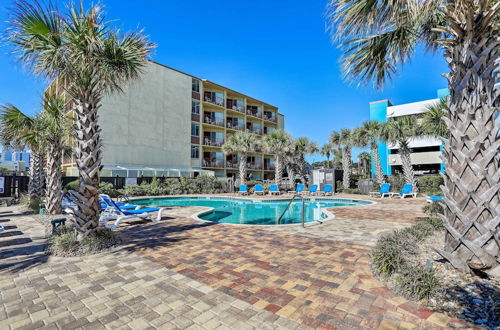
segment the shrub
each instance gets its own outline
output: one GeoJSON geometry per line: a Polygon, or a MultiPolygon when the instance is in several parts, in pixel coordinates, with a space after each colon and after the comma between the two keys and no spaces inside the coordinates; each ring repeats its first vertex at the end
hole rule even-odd
{"type": "Polygon", "coordinates": [[[75,180],[66,184],[64,188],[65,191],[72,190],[77,191],[79,188],[79,180],[75,180]]]}
{"type": "Polygon", "coordinates": [[[444,184],[443,178],[440,176],[425,176],[418,179],[417,184],[419,191],[420,192],[424,194],[431,195],[442,195],[442,191],[440,187],[440,186],[444,184]]]}
{"type": "Polygon", "coordinates": [[[116,189],[114,189],[113,184],[105,182],[100,182],[98,191],[99,191],[100,194],[104,194],[108,195],[113,198],[118,197],[120,194],[118,190],[116,189]]]}
{"type": "Polygon", "coordinates": [[[28,193],[23,193],[25,194],[21,194],[19,203],[27,207],[31,210],[37,212],[38,212],[40,207],[39,206],[42,201],[42,199],[40,198],[33,198],[30,203],[28,196],[28,193]]]}
{"type": "Polygon", "coordinates": [[[419,300],[422,299],[430,299],[436,294],[439,286],[439,281],[435,274],[434,270],[426,265],[416,264],[418,265],[406,265],[400,270],[400,274],[397,276],[396,281],[400,291],[407,297],[419,300]]]}
{"type": "Polygon", "coordinates": [[[100,228],[86,237],[80,243],[77,239],[77,232],[73,226],[63,226],[58,229],[57,233],[54,234],[49,238],[48,253],[61,256],[73,256],[93,254],[100,252],[106,249],[110,248],[119,244],[120,238],[118,234],[107,228],[100,228]]]}
{"type": "Polygon", "coordinates": [[[348,194],[361,194],[360,190],[357,188],[349,188],[347,189],[343,189],[342,192],[348,194]]]}
{"type": "Polygon", "coordinates": [[[430,217],[436,217],[440,214],[444,214],[444,210],[442,205],[440,202],[436,202],[434,203],[430,203],[423,207],[423,212],[427,214],[430,217]]]}
{"type": "Polygon", "coordinates": [[[392,175],[387,177],[387,183],[390,183],[391,185],[391,191],[396,192],[397,192],[401,191],[405,183],[404,178],[402,175],[392,175]]]}

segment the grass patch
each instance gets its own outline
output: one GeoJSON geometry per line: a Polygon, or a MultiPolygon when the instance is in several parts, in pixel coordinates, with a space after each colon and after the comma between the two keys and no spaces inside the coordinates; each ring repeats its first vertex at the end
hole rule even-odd
{"type": "Polygon", "coordinates": [[[442,229],[442,222],[437,218],[426,218],[419,221],[412,226],[401,230],[397,230],[380,238],[372,253],[372,267],[375,273],[381,276],[396,287],[394,288],[405,296],[412,299],[429,299],[436,294],[439,286],[439,281],[431,265],[423,264],[416,258],[419,243],[435,232],[442,229]]]}
{"type": "Polygon", "coordinates": [[[101,252],[118,245],[121,240],[119,235],[108,228],[100,228],[86,237],[80,243],[77,239],[77,232],[73,226],[66,226],[58,228],[58,231],[49,238],[48,246],[47,250],[49,254],[60,256],[78,256],[94,254],[101,252]]]}

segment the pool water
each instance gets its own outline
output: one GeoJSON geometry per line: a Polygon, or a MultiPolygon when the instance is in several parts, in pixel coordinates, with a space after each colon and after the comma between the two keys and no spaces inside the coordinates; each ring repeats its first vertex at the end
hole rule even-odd
{"type": "MultiPolygon", "coordinates": [[[[203,197],[176,197],[174,198],[154,198],[131,200],[130,204],[149,206],[193,206],[212,207],[213,211],[202,213],[199,218],[205,220],[220,223],[238,224],[259,225],[272,225],[301,223],[302,215],[302,201],[298,200],[294,201],[278,224],[279,218],[286,208],[290,200],[261,200],[203,197]]],[[[305,222],[311,222],[321,220],[328,217],[321,209],[342,206],[354,206],[370,204],[370,202],[344,199],[305,199],[305,222]]]]}

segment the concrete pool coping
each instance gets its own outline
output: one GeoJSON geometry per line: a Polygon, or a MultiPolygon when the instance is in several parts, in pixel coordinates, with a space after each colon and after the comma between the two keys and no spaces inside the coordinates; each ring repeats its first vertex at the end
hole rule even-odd
{"type": "MultiPolygon", "coordinates": [[[[133,201],[141,200],[170,199],[197,198],[206,200],[215,199],[235,200],[246,201],[254,203],[260,203],[289,201],[293,198],[266,198],[262,196],[263,198],[249,198],[252,196],[231,196],[209,195],[167,195],[165,196],[141,197],[128,200],[128,202],[133,203],[133,201]]],[[[194,205],[190,206],[173,206],[176,207],[199,207],[203,209],[192,214],[190,218],[196,221],[215,224],[258,227],[265,226],[302,226],[302,223],[283,224],[277,225],[254,224],[226,223],[216,222],[199,218],[202,216],[213,212],[216,209],[212,207],[199,206],[194,205]]],[[[336,201],[364,202],[367,204],[339,206],[340,207],[363,207],[377,204],[376,201],[362,199],[344,198],[332,198],[335,196],[303,196],[305,200],[336,201]]],[[[303,223],[305,226],[313,224],[318,224],[335,219],[335,213],[327,208],[320,208],[321,212],[327,216],[323,219],[303,223]]],[[[153,207],[157,205],[149,205],[153,207]]],[[[336,207],[328,207],[332,209],[336,207]]],[[[261,196],[253,196],[257,197],[261,196]]]]}

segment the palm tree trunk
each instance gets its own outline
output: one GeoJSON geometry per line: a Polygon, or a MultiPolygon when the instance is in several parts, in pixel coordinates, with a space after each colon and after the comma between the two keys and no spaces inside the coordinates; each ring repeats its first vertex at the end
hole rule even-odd
{"type": "Polygon", "coordinates": [[[294,170],[293,165],[292,163],[289,163],[286,168],[287,168],[288,175],[290,183],[293,187],[294,184],[295,178],[296,175],[294,170]]]}
{"type": "Polygon", "coordinates": [[[31,156],[29,171],[28,196],[28,200],[30,205],[34,204],[39,200],[42,195],[42,185],[41,180],[42,176],[40,173],[41,171],[43,158],[41,153],[37,151],[32,151],[31,156]]]}
{"type": "Polygon", "coordinates": [[[48,155],[49,155],[47,163],[47,189],[46,208],[49,214],[57,214],[61,212],[61,202],[62,180],[61,163],[62,165],[62,150],[60,141],[52,141],[48,147],[48,155]]]}
{"type": "Polygon", "coordinates": [[[443,221],[447,231],[444,250],[437,251],[460,271],[469,272],[473,269],[485,271],[491,276],[500,277],[500,246],[499,226],[500,212],[499,125],[495,122],[500,106],[499,91],[495,90],[494,63],[500,56],[500,45],[498,37],[498,29],[482,27],[486,17],[479,12],[462,14],[462,11],[473,10],[475,6],[464,6],[460,12],[449,18],[460,23],[455,28],[463,28],[463,39],[459,39],[456,44],[446,47],[445,56],[449,65],[450,72],[447,76],[449,85],[450,95],[448,102],[449,114],[444,118],[451,134],[444,142],[443,154],[445,167],[443,192],[445,205],[443,221]]]}
{"type": "Polygon", "coordinates": [[[102,157],[100,131],[97,112],[98,111],[97,100],[87,97],[75,101],[75,105],[74,109],[76,116],[74,124],[75,132],[75,146],[74,153],[77,166],[79,173],[79,181],[80,183],[78,193],[75,194],[77,207],[75,214],[76,229],[80,240],[97,229],[99,224],[100,208],[98,190],[102,157]]]}
{"type": "Polygon", "coordinates": [[[275,184],[279,185],[277,186],[281,185],[282,180],[283,166],[283,161],[282,156],[277,154],[276,156],[275,177],[275,184]]]}
{"type": "Polygon", "coordinates": [[[414,172],[411,161],[410,155],[411,153],[409,148],[408,147],[406,142],[400,142],[400,148],[399,150],[402,164],[403,174],[405,181],[406,184],[412,184],[415,189],[416,185],[414,172]]]}
{"type": "Polygon", "coordinates": [[[350,188],[351,168],[351,151],[350,147],[344,147],[342,150],[343,155],[342,156],[343,179],[343,185],[344,189],[348,189],[350,188]]]}
{"type": "Polygon", "coordinates": [[[381,185],[381,184],[385,183],[385,179],[384,177],[381,163],[380,156],[378,152],[378,146],[376,142],[372,142],[374,143],[371,143],[371,152],[374,164],[376,182],[381,185]]]}
{"type": "Polygon", "coordinates": [[[240,154],[238,155],[239,161],[239,168],[240,184],[245,184],[246,180],[247,168],[247,156],[244,154],[240,154]]]}

